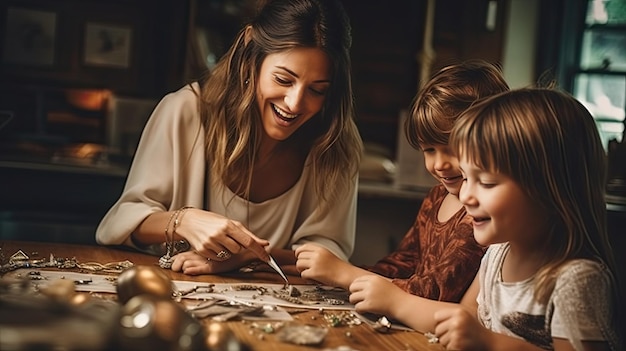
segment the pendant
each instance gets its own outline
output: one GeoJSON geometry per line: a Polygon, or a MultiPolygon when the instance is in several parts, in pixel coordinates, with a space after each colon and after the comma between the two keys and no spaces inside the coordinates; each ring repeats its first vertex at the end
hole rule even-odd
{"type": "Polygon", "coordinates": [[[168,252],[159,258],[159,259],[158,263],[161,268],[166,269],[171,269],[172,263],[172,257],[170,256],[169,249],[168,252]]]}

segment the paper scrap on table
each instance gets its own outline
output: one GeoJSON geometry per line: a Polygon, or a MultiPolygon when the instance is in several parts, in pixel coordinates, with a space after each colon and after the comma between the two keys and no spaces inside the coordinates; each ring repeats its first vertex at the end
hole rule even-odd
{"type": "MultiPolygon", "coordinates": [[[[303,309],[346,310],[354,310],[354,305],[345,300],[338,304],[327,303],[323,301],[316,301],[309,303],[295,303],[278,298],[270,294],[259,294],[257,290],[237,290],[237,286],[257,286],[270,292],[276,292],[284,288],[284,284],[254,283],[237,283],[233,284],[223,283],[211,283],[173,280],[175,287],[180,291],[186,291],[198,286],[212,286],[212,292],[206,292],[201,289],[183,296],[184,299],[195,299],[199,300],[212,298],[230,301],[237,303],[289,307],[303,309]]],[[[13,272],[13,275],[24,277],[30,272],[37,271],[40,278],[31,282],[36,285],[45,286],[47,282],[57,279],[68,279],[77,282],[89,282],[75,285],[76,291],[98,293],[116,293],[115,283],[118,276],[88,273],[49,271],[37,269],[22,269],[13,272]]],[[[291,285],[296,289],[306,292],[317,288],[313,285],[291,285]]],[[[336,291],[332,287],[318,286],[320,290],[336,291]]]]}

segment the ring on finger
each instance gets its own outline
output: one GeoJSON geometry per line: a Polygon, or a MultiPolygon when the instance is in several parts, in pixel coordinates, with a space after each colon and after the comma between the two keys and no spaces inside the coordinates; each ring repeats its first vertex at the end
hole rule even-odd
{"type": "Polygon", "coordinates": [[[218,252],[216,256],[218,257],[216,258],[227,260],[225,259],[229,259],[231,257],[231,253],[225,250],[222,250],[218,252]]]}

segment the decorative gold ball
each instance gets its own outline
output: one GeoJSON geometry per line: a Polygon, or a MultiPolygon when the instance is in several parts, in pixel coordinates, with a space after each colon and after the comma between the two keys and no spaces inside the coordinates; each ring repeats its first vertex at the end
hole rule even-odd
{"type": "Polygon", "coordinates": [[[206,328],[205,336],[206,347],[212,351],[249,351],[250,349],[246,344],[238,340],[232,331],[226,324],[218,322],[211,322],[206,328]]]}
{"type": "Polygon", "coordinates": [[[200,322],[194,318],[172,299],[164,299],[148,295],[139,295],[131,298],[123,307],[120,322],[120,341],[124,350],[143,351],[166,350],[191,351],[206,351],[204,347],[204,331],[200,322]]]}
{"type": "Polygon", "coordinates": [[[121,273],[117,280],[117,290],[118,300],[121,304],[125,304],[132,298],[139,295],[150,295],[158,298],[171,299],[175,291],[175,287],[172,281],[161,268],[153,266],[138,265],[127,269],[121,273]]]}

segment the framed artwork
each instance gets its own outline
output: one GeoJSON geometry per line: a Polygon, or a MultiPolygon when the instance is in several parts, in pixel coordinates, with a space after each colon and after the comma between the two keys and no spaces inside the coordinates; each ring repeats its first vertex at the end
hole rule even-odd
{"type": "Polygon", "coordinates": [[[131,26],[126,26],[89,22],[85,25],[84,48],[84,61],[86,65],[95,66],[102,66],[116,68],[130,68],[132,45],[132,36],[133,32],[131,26]]]}
{"type": "Polygon", "coordinates": [[[13,64],[39,66],[53,66],[55,63],[55,51],[57,16],[55,12],[13,7],[7,8],[7,15],[5,37],[3,51],[3,62],[13,64]]]}

